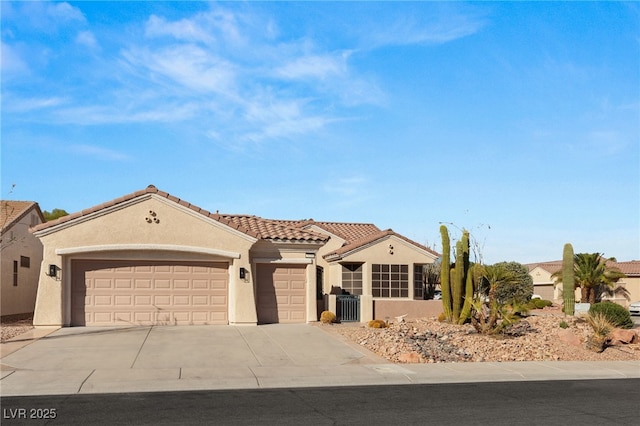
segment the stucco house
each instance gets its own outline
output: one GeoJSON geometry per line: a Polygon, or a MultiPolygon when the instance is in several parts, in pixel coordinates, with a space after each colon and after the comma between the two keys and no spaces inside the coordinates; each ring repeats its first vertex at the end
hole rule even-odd
{"type": "Polygon", "coordinates": [[[29,232],[30,227],[43,223],[45,219],[37,203],[30,201],[21,201],[1,200],[0,205],[0,220],[1,228],[0,247],[1,259],[0,268],[1,272],[0,315],[13,315],[33,312],[35,302],[43,250],[42,242],[29,232]]]}
{"type": "Polygon", "coordinates": [[[45,247],[33,322],[36,326],[55,325],[62,326],[148,324],[220,324],[299,323],[316,321],[319,313],[331,299],[325,295],[338,288],[361,294],[361,321],[372,320],[377,299],[409,302],[416,295],[413,287],[414,271],[420,265],[432,262],[438,257],[436,253],[390,230],[381,231],[373,225],[263,219],[256,216],[212,213],[151,186],[144,189],[96,206],[35,227],[33,231],[45,247]]]}
{"type": "MultiPolygon", "coordinates": [[[[553,261],[528,264],[529,272],[533,279],[534,287],[534,293],[540,295],[542,298],[560,303],[562,302],[562,285],[556,285],[551,275],[556,272],[562,269],[562,260],[553,261]]],[[[622,297],[614,297],[609,299],[626,307],[631,302],[640,301],[640,261],[634,260],[635,261],[615,262],[607,262],[611,266],[617,268],[627,276],[618,281],[617,285],[624,286],[629,293],[630,301],[622,297]]],[[[581,296],[580,289],[576,289],[575,299],[579,301],[581,296]]]]}

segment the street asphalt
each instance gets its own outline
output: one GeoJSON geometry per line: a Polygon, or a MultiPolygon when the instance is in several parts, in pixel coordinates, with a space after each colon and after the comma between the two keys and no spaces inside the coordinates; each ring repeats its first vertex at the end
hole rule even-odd
{"type": "Polygon", "coordinates": [[[253,327],[219,326],[185,326],[43,328],[38,328],[0,345],[0,393],[1,397],[16,396],[183,391],[236,389],[298,388],[346,386],[568,380],[611,379],[640,379],[640,361],[604,362],[500,362],[423,364],[393,364],[343,337],[327,326],[312,324],[278,324],[253,327]]]}

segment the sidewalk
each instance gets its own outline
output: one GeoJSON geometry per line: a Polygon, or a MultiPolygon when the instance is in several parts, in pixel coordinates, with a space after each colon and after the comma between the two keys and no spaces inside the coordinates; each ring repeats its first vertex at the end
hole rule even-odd
{"type": "Polygon", "coordinates": [[[108,328],[86,327],[81,328],[37,329],[1,345],[0,395],[5,396],[200,390],[408,384],[588,379],[640,378],[640,362],[506,362],[427,364],[393,364],[337,334],[314,325],[286,325],[282,324],[254,327],[211,326],[108,328]]]}

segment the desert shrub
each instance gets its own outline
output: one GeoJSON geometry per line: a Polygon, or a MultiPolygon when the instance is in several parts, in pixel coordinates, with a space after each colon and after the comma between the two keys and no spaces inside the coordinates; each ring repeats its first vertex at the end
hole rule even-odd
{"type": "MultiPolygon", "coordinates": [[[[496,297],[499,303],[504,304],[514,301],[525,303],[531,298],[534,289],[533,280],[530,275],[527,267],[517,262],[499,262],[492,266],[498,266],[509,272],[515,279],[510,282],[498,283],[495,293],[496,297]]],[[[481,294],[487,295],[489,290],[486,280],[480,283],[480,290],[481,294]]]]}
{"type": "Polygon", "coordinates": [[[548,300],[538,299],[531,299],[526,303],[526,307],[530,310],[538,309],[542,309],[545,307],[550,306],[554,305],[552,304],[554,303],[548,300]]]}
{"type": "Polygon", "coordinates": [[[321,323],[325,324],[329,324],[335,322],[336,320],[336,316],[333,312],[329,311],[323,311],[321,314],[320,319],[321,323]]]}
{"type": "Polygon", "coordinates": [[[554,304],[551,301],[542,299],[532,299],[532,301],[537,309],[542,309],[545,307],[551,306],[554,304]]]}
{"type": "Polygon", "coordinates": [[[382,320],[372,320],[368,322],[368,327],[373,328],[385,328],[388,326],[386,322],[382,320]]]}
{"type": "Polygon", "coordinates": [[[587,349],[600,353],[605,350],[606,346],[607,337],[615,326],[610,322],[606,314],[601,311],[597,311],[591,312],[591,310],[585,318],[594,331],[594,334],[588,337],[586,344],[587,349]]]}
{"type": "Polygon", "coordinates": [[[615,327],[630,329],[634,325],[629,312],[622,306],[612,302],[605,302],[592,304],[589,310],[589,315],[600,313],[615,327]]]}
{"type": "Polygon", "coordinates": [[[564,321],[561,321],[559,325],[561,327],[559,328],[567,329],[569,326],[567,322],[563,320],[564,321]]]}

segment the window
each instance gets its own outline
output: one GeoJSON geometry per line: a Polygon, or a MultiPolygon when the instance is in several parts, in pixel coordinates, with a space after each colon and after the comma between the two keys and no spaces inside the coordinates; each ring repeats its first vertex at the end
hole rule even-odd
{"type": "Polygon", "coordinates": [[[13,286],[18,286],[18,261],[13,261],[13,286]]]}
{"type": "Polygon", "coordinates": [[[409,280],[408,265],[400,265],[372,264],[372,293],[373,297],[408,297],[408,284],[409,280]]]}
{"type": "Polygon", "coordinates": [[[424,282],[423,265],[419,264],[414,264],[414,299],[418,299],[420,300],[424,299],[424,282]]]}
{"type": "Polygon", "coordinates": [[[30,258],[25,256],[20,256],[20,266],[26,268],[30,268],[30,258]]]}
{"type": "Polygon", "coordinates": [[[323,300],[324,278],[324,271],[323,267],[317,265],[316,270],[316,299],[319,300],[323,300]]]}
{"type": "Polygon", "coordinates": [[[362,295],[362,264],[357,264],[354,263],[350,264],[342,264],[342,287],[343,293],[354,295],[362,295]]]}

